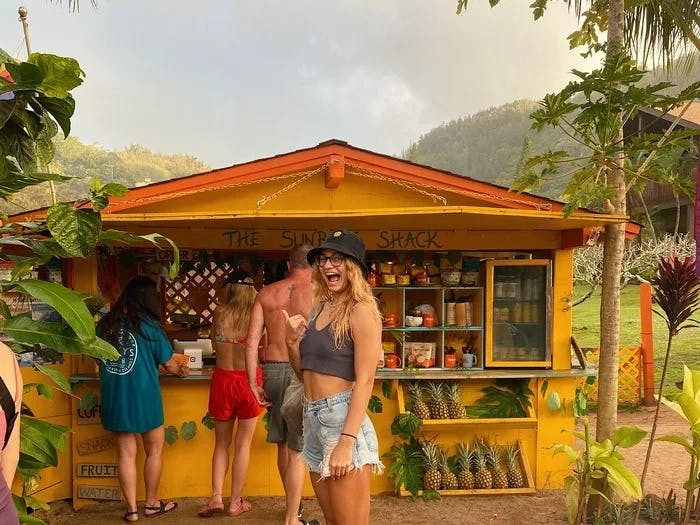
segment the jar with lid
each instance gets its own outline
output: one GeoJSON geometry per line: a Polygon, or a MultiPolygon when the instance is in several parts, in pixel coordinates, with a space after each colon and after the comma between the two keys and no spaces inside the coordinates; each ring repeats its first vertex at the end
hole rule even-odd
{"type": "Polygon", "coordinates": [[[513,305],[512,310],[512,321],[515,323],[521,323],[522,321],[522,304],[518,302],[513,305]]]}
{"type": "Polygon", "coordinates": [[[504,291],[504,297],[511,298],[515,298],[515,280],[511,277],[507,277],[509,278],[504,279],[503,283],[504,291]]]}
{"type": "Polygon", "coordinates": [[[540,303],[536,302],[531,302],[530,305],[530,312],[531,322],[534,323],[539,323],[541,322],[540,315],[540,303]]]}
{"type": "Polygon", "coordinates": [[[505,297],[505,283],[502,281],[496,281],[494,284],[494,296],[500,298],[505,297]]]}

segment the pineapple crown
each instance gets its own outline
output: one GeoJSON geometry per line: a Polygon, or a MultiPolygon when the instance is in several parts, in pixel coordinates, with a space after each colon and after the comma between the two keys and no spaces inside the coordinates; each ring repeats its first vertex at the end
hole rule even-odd
{"type": "Polygon", "coordinates": [[[429,470],[438,470],[439,465],[440,461],[441,452],[439,448],[434,442],[430,441],[431,442],[426,442],[421,445],[424,466],[429,470]]]}
{"type": "Polygon", "coordinates": [[[506,446],[504,450],[507,466],[512,469],[517,465],[518,457],[520,451],[515,443],[511,443],[506,446]]]}
{"type": "Polygon", "coordinates": [[[461,398],[460,393],[460,388],[458,382],[453,382],[448,385],[447,390],[447,395],[450,400],[454,402],[459,403],[461,398]]]}
{"type": "Polygon", "coordinates": [[[413,397],[415,401],[420,401],[422,397],[423,391],[424,390],[419,381],[412,382],[408,386],[409,394],[413,397]]]}
{"type": "Polygon", "coordinates": [[[443,383],[433,382],[428,382],[428,389],[431,400],[435,402],[440,401],[443,395],[444,387],[443,383]]]}
{"type": "Polygon", "coordinates": [[[494,443],[488,443],[486,446],[486,454],[488,462],[494,469],[500,467],[502,460],[502,448],[494,443]]]}
{"type": "Polygon", "coordinates": [[[441,472],[446,473],[451,472],[450,464],[449,463],[449,459],[446,452],[445,451],[440,449],[439,454],[440,452],[440,468],[441,472]]]}
{"type": "Polygon", "coordinates": [[[462,470],[471,470],[472,465],[474,458],[474,453],[469,444],[464,442],[457,443],[458,463],[462,470]]]}

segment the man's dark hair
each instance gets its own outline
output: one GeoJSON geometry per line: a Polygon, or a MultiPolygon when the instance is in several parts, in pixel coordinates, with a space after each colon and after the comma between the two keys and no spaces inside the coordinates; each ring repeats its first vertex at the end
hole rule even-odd
{"type": "Polygon", "coordinates": [[[310,267],[307,260],[307,254],[313,248],[308,244],[303,244],[293,248],[290,252],[289,259],[290,269],[307,269],[310,267]]]}

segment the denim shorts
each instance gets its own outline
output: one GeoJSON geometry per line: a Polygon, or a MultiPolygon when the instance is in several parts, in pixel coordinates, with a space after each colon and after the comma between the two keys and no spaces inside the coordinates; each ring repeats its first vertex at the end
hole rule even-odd
{"type": "MultiPolygon", "coordinates": [[[[329,466],[330,456],[338,442],[348,414],[350,399],[352,391],[349,390],[314,402],[304,398],[304,422],[303,426],[304,442],[302,457],[312,472],[319,474],[322,478],[330,476],[329,466]]],[[[374,427],[366,413],[354,444],[352,463],[354,468],[361,468],[365,465],[372,465],[374,473],[382,473],[383,467],[378,452],[378,441],[374,427]]]]}

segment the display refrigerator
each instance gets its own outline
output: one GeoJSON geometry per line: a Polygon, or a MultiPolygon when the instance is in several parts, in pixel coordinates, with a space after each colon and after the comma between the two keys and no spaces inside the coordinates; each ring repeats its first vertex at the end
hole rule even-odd
{"type": "Polygon", "coordinates": [[[524,368],[551,368],[551,320],[552,286],[551,261],[538,259],[486,260],[485,269],[486,296],[485,319],[485,354],[487,367],[524,368]]]}

